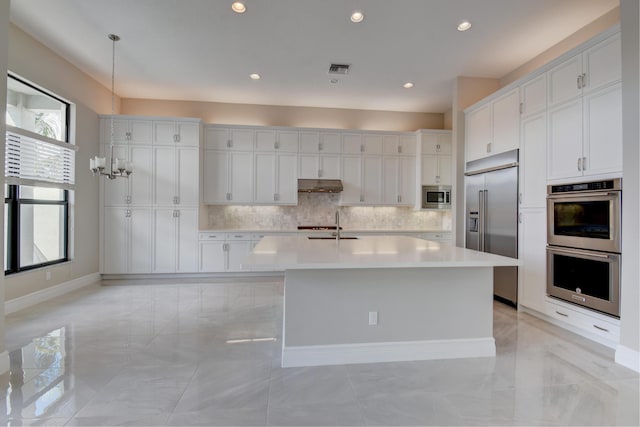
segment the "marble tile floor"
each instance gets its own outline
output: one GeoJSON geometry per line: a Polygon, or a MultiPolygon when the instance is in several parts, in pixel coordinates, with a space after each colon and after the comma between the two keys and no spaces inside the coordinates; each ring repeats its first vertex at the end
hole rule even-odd
{"type": "Polygon", "coordinates": [[[10,352],[11,372],[0,378],[3,405],[0,420],[7,425],[89,426],[113,425],[451,425],[639,425],[639,374],[613,363],[614,351],[499,303],[495,303],[494,327],[498,356],[485,358],[281,369],[279,365],[282,312],[282,281],[276,277],[265,280],[155,281],[116,281],[88,287],[6,317],[6,348],[10,352]]]}

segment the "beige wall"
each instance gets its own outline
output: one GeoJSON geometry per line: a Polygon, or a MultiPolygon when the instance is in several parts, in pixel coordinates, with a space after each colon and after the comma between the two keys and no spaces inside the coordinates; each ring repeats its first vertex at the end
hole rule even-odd
{"type": "Polygon", "coordinates": [[[444,113],[417,113],[382,111],[278,106],[188,101],[177,101],[122,98],[121,103],[121,114],[138,115],[201,118],[204,123],[272,126],[374,130],[393,131],[414,131],[418,129],[443,129],[444,113]]]}
{"type": "Polygon", "coordinates": [[[514,81],[532,72],[568,51],[578,46],[594,36],[615,25],[620,22],[620,8],[617,7],[576,32],[511,72],[500,79],[500,87],[505,86],[514,81]]]}
{"type": "Polygon", "coordinates": [[[98,178],[92,177],[87,167],[89,157],[98,153],[99,123],[97,113],[109,113],[111,109],[110,91],[86,75],[81,71],[14,26],[9,27],[8,70],[74,103],[71,127],[74,140],[79,149],[76,156],[76,183],[75,202],[73,214],[73,261],[44,269],[12,275],[5,279],[5,298],[9,300],[90,274],[98,272],[99,266],[98,230],[99,224],[98,199],[98,178]],[[51,271],[51,280],[45,280],[45,271],[51,271]]]}
{"type": "Polygon", "coordinates": [[[640,266],[637,262],[640,258],[640,221],[638,213],[640,209],[640,150],[639,146],[640,132],[638,117],[640,117],[640,35],[639,31],[640,11],[637,0],[622,0],[621,5],[622,17],[621,21],[622,39],[622,81],[623,103],[623,158],[624,200],[622,217],[623,221],[622,228],[624,232],[622,247],[621,330],[620,345],[635,352],[637,357],[640,347],[640,266]]]}

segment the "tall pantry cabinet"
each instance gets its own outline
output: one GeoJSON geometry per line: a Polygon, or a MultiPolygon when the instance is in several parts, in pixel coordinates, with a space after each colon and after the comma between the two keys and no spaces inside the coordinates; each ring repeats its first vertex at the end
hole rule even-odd
{"type": "MultiPolygon", "coordinates": [[[[201,121],[193,119],[163,119],[120,116],[113,116],[113,157],[126,160],[132,163],[133,173],[129,178],[100,179],[102,213],[101,230],[102,251],[101,258],[101,273],[106,274],[197,272],[199,181],[199,152],[201,129],[201,121]]],[[[101,116],[101,142],[103,155],[110,161],[110,150],[112,116],[101,116]]]]}

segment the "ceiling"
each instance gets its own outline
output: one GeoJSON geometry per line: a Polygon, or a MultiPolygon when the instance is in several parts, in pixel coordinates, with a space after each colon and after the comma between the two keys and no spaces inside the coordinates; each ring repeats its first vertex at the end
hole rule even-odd
{"type": "Polygon", "coordinates": [[[417,112],[444,112],[451,107],[453,83],[456,76],[500,78],[618,5],[617,0],[244,0],[248,10],[242,15],[231,11],[231,0],[12,0],[10,21],[107,87],[111,86],[111,41],[106,37],[111,32],[122,37],[116,45],[116,92],[120,97],[362,109],[417,112]],[[331,84],[328,69],[332,62],[352,64],[350,72],[331,84]],[[353,10],[361,10],[365,16],[364,22],[354,24],[348,19],[353,10]],[[455,27],[464,19],[472,21],[472,29],[459,33],[455,27]],[[250,80],[250,73],[260,73],[261,80],[250,80]],[[410,81],[416,86],[407,90],[401,86],[410,81]]]}

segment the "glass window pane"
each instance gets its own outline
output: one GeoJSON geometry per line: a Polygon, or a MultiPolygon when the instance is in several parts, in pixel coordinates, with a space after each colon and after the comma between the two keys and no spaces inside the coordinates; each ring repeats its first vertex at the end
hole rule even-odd
{"type": "Polygon", "coordinates": [[[64,189],[45,187],[21,186],[19,187],[20,195],[20,199],[39,200],[60,201],[64,201],[64,189]]]}
{"type": "Polygon", "coordinates": [[[59,100],[48,94],[24,83],[9,75],[7,81],[7,96],[6,119],[8,125],[18,127],[60,141],[67,141],[66,123],[68,104],[59,100]]]}
{"type": "Polygon", "coordinates": [[[65,231],[65,210],[64,206],[58,205],[39,205],[22,205],[20,208],[20,267],[25,267],[49,262],[65,258],[65,239],[64,235],[65,231]]]}

